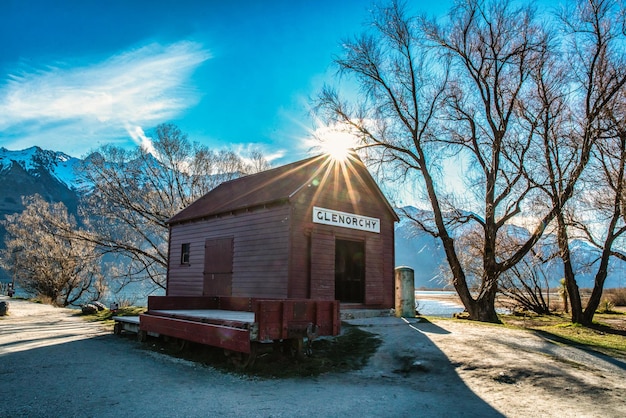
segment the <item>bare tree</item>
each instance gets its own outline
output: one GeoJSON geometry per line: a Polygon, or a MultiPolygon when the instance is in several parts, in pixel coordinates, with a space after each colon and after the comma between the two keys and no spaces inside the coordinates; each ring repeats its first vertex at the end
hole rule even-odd
{"type": "MultiPolygon", "coordinates": [[[[541,314],[550,313],[549,289],[550,285],[549,277],[553,270],[558,255],[553,242],[544,242],[549,236],[538,242],[522,260],[512,267],[501,274],[499,280],[498,293],[505,297],[503,303],[513,308],[519,308],[541,314]]],[[[483,253],[484,249],[482,228],[475,224],[465,227],[456,240],[456,246],[464,250],[459,252],[460,260],[468,277],[468,284],[472,287],[477,285],[470,279],[483,277],[483,253]]],[[[511,226],[500,230],[498,234],[499,249],[501,258],[510,257],[527,241],[529,233],[523,228],[511,226]]]]}
{"type": "Polygon", "coordinates": [[[609,110],[611,120],[615,129],[607,132],[608,135],[602,138],[595,150],[593,158],[590,164],[590,168],[593,172],[585,181],[585,204],[581,204],[579,210],[594,213],[593,218],[579,216],[574,224],[578,229],[584,232],[584,237],[593,245],[600,250],[600,255],[596,261],[597,265],[593,289],[584,311],[573,312],[573,317],[582,318],[579,322],[586,324],[591,324],[595,313],[600,303],[603,290],[609,271],[609,263],[612,256],[621,261],[626,261],[626,253],[622,250],[626,233],[626,222],[624,218],[624,197],[626,193],[626,126],[624,116],[624,104],[622,99],[615,107],[609,110]]]}
{"type": "Polygon", "coordinates": [[[164,289],[167,264],[168,219],[195,200],[223,182],[254,171],[264,160],[261,154],[256,156],[256,167],[246,164],[243,159],[232,151],[213,151],[204,146],[190,142],[185,134],[173,124],[164,124],[157,127],[151,150],[140,147],[130,151],[107,145],[86,159],[81,171],[83,180],[89,191],[82,206],[81,214],[87,224],[81,237],[85,241],[95,243],[102,252],[116,255],[117,271],[122,271],[127,281],[149,281],[164,289]],[[127,266],[123,270],[120,265],[127,266]]]}
{"type": "Polygon", "coordinates": [[[14,273],[17,282],[25,291],[34,295],[49,298],[54,305],[65,306],[77,303],[85,298],[98,299],[105,289],[104,283],[100,268],[100,257],[94,245],[74,239],[70,232],[77,230],[76,222],[68,213],[63,203],[50,204],[36,195],[23,199],[25,210],[21,213],[7,216],[4,222],[7,232],[5,258],[8,264],[6,268],[14,273]]]}
{"type": "Polygon", "coordinates": [[[544,254],[536,245],[527,256],[520,262],[503,274],[500,281],[499,292],[506,297],[513,301],[514,305],[520,307],[525,310],[534,312],[538,314],[547,314],[551,313],[550,299],[550,277],[555,260],[559,254],[544,254]]]}
{"type": "MultiPolygon", "coordinates": [[[[320,95],[319,104],[329,122],[350,125],[362,140],[362,151],[389,179],[406,178],[415,173],[432,208],[432,219],[411,218],[421,229],[442,240],[453,283],[472,320],[497,321],[494,303],[499,282],[517,271],[547,230],[556,235],[574,322],[589,323],[596,297],[584,313],[569,250],[571,217],[579,203],[577,195],[582,189],[581,179],[588,169],[594,150],[601,153],[605,136],[620,137],[617,121],[609,122],[608,113],[615,115],[615,102],[623,94],[626,72],[622,54],[624,38],[624,10],[613,0],[574,1],[574,8],[562,14],[558,31],[549,29],[551,20],[539,19],[533,6],[513,6],[509,2],[470,0],[456,3],[444,22],[408,17],[404,6],[395,1],[374,13],[372,31],[345,43],[345,55],[335,60],[342,74],[354,77],[362,90],[359,106],[343,101],[335,90],[327,87],[320,95]],[[441,163],[453,155],[467,162],[467,190],[458,194],[446,185],[446,166],[441,163]],[[478,234],[478,246],[470,251],[459,236],[469,230],[478,234]],[[511,239],[511,225],[522,224],[531,231],[522,239],[511,239]]],[[[608,239],[621,232],[621,224],[607,219],[608,239]]],[[[604,158],[604,172],[619,173],[617,162],[609,163],[604,158]]],[[[601,291],[603,273],[595,277],[601,291]]],[[[614,249],[612,241],[600,244],[614,249]]]]}
{"type": "MultiPolygon", "coordinates": [[[[555,57],[548,57],[534,74],[533,87],[528,93],[536,98],[529,107],[522,109],[529,131],[536,135],[537,155],[526,168],[529,180],[547,196],[555,214],[554,227],[564,271],[564,282],[571,306],[572,322],[590,324],[599,302],[608,263],[608,255],[601,258],[594,296],[584,311],[570,249],[570,225],[574,213],[581,203],[575,192],[587,189],[587,193],[597,195],[598,191],[607,189],[601,184],[612,184],[610,196],[614,196],[619,182],[619,162],[621,158],[619,135],[610,116],[620,114],[615,102],[623,93],[626,77],[624,58],[618,51],[624,40],[622,16],[616,2],[601,0],[576,2],[574,9],[566,9],[561,17],[565,29],[564,50],[568,60],[559,60],[555,57]],[[596,170],[607,174],[591,188],[589,181],[596,170]],[[611,155],[607,148],[612,146],[616,155],[611,155]],[[601,157],[590,162],[594,153],[601,157]],[[587,185],[581,184],[582,179],[587,185]]],[[[615,237],[615,219],[619,219],[619,212],[603,225],[609,230],[605,244],[609,252],[615,237]]]]}
{"type": "Polygon", "coordinates": [[[270,163],[267,160],[261,150],[255,148],[250,151],[247,157],[244,157],[247,166],[247,170],[246,174],[250,174],[265,171],[270,169],[271,167],[270,163]]]}
{"type": "MultiPolygon", "coordinates": [[[[590,87],[586,95],[586,122],[585,127],[595,139],[594,153],[590,169],[599,176],[589,176],[601,179],[601,183],[590,181],[592,187],[585,189],[591,193],[597,220],[601,220],[601,239],[588,227],[588,223],[583,227],[590,242],[602,250],[598,263],[593,291],[583,312],[578,301],[572,304],[572,321],[590,325],[599,305],[608,271],[610,257],[615,255],[618,259],[626,260],[622,252],[616,250],[617,244],[626,231],[626,224],[624,218],[623,205],[626,188],[625,180],[626,150],[626,120],[623,115],[626,108],[626,56],[623,47],[626,37],[626,11],[620,2],[609,0],[595,0],[579,4],[577,16],[580,17],[570,24],[573,32],[582,34],[582,41],[576,49],[582,57],[589,56],[593,58],[594,67],[581,74],[590,78],[590,87]]],[[[578,289],[567,282],[576,280],[565,276],[570,301],[581,296],[570,293],[578,289]]]]}
{"type": "MultiPolygon", "coordinates": [[[[544,233],[541,222],[526,242],[505,258],[500,248],[499,231],[520,215],[534,189],[524,176],[523,168],[533,138],[522,130],[517,111],[532,73],[549,48],[548,39],[530,7],[514,9],[505,2],[469,1],[455,4],[445,24],[407,17],[404,6],[394,1],[390,6],[377,9],[373,22],[374,31],[345,43],[345,56],[336,60],[341,73],[355,77],[363,92],[360,106],[352,106],[341,100],[334,90],[327,88],[321,94],[319,104],[330,122],[349,124],[358,133],[371,159],[402,176],[417,173],[432,207],[433,219],[426,221],[414,219],[425,231],[441,239],[452,276],[452,282],[471,318],[476,320],[496,322],[495,299],[500,276],[518,263],[544,233]],[[471,164],[474,198],[472,211],[463,210],[451,199],[439,174],[442,170],[439,161],[452,154],[461,155],[471,164]],[[468,222],[477,224],[481,231],[481,277],[469,278],[460,256],[464,249],[455,242],[455,227],[468,222]],[[468,285],[469,280],[477,280],[475,297],[468,285]]],[[[539,217],[555,216],[550,212],[539,217]]]]}

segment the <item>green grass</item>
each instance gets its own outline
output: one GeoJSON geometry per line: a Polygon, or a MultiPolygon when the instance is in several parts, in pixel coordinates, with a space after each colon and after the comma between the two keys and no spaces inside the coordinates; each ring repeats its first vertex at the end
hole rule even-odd
{"type": "Polygon", "coordinates": [[[142,313],[147,309],[145,307],[129,306],[130,307],[119,308],[115,313],[108,309],[103,310],[91,315],[84,315],[79,311],[77,311],[76,315],[81,317],[87,321],[92,322],[102,322],[107,325],[111,325],[115,322],[112,319],[113,316],[137,316],[142,313]]]}
{"type": "Polygon", "coordinates": [[[504,325],[532,330],[545,337],[564,344],[583,346],[583,348],[595,350],[613,356],[626,358],[626,313],[612,313],[610,314],[596,314],[594,323],[588,327],[572,323],[569,317],[565,315],[534,315],[526,318],[522,318],[505,315],[501,317],[504,325]]]}

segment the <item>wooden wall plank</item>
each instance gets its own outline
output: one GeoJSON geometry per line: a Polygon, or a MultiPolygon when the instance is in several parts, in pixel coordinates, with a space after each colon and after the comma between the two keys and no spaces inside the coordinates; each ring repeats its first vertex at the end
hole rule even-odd
{"type": "Polygon", "coordinates": [[[289,207],[285,206],[267,208],[199,221],[174,225],[171,229],[170,247],[173,254],[170,258],[168,296],[201,296],[204,268],[204,244],[207,239],[214,238],[232,237],[234,246],[232,277],[232,296],[287,297],[287,278],[289,231],[288,225],[289,207]],[[182,265],[176,253],[183,243],[190,243],[189,265],[182,265]]]}

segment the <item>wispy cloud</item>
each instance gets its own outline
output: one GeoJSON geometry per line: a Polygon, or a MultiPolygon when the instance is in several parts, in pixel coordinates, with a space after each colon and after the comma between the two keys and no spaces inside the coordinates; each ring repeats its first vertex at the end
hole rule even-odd
{"type": "Polygon", "coordinates": [[[156,151],[152,142],[152,139],[146,136],[143,130],[140,126],[130,127],[132,126],[127,126],[126,128],[129,134],[135,143],[141,146],[141,148],[150,153],[156,156],[156,151]]]}
{"type": "Polygon", "coordinates": [[[103,143],[118,140],[125,136],[139,142],[145,141],[142,127],[168,121],[198,102],[200,94],[189,85],[192,72],[210,57],[210,53],[197,43],[184,41],[167,45],[152,44],[115,55],[101,62],[77,66],[58,64],[39,70],[24,70],[9,75],[7,81],[0,85],[0,129],[5,143],[10,142],[16,147],[35,144],[52,147],[60,141],[70,141],[77,145],[84,142],[84,150],[93,148],[95,139],[103,143]]]}

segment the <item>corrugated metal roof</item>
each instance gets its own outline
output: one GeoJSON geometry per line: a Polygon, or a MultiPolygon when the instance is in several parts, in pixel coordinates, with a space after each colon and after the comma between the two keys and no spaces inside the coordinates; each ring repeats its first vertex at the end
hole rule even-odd
{"type": "MultiPolygon", "coordinates": [[[[303,187],[325,172],[337,162],[329,155],[320,155],[269,170],[235,179],[221,184],[169,219],[168,223],[173,224],[259,206],[288,200],[292,197],[303,187]]],[[[353,153],[350,160],[351,171],[372,188],[385,203],[397,221],[397,216],[376,184],[360,159],[353,153]]]]}

